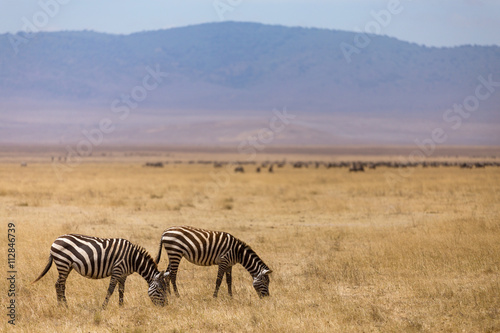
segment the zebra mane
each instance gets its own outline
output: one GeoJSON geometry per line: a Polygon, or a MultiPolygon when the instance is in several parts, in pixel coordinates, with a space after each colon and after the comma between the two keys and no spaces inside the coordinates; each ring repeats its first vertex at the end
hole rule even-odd
{"type": "Polygon", "coordinates": [[[147,260],[149,260],[153,262],[155,268],[158,270],[158,267],[156,263],[148,251],[143,247],[139,245],[135,244],[133,244],[136,250],[138,250],[140,254],[145,256],[147,260]]]}
{"type": "Polygon", "coordinates": [[[258,257],[260,260],[260,258],[253,248],[250,245],[243,241],[235,237],[238,242],[240,243],[241,247],[240,246],[240,251],[242,251],[246,250],[251,253],[258,257]]]}
{"type": "MultiPolygon", "coordinates": [[[[245,251],[250,254],[250,256],[256,257],[259,263],[259,266],[265,268],[265,269],[269,269],[269,268],[260,257],[252,248],[252,247],[245,242],[237,238],[235,238],[239,244],[240,246],[238,251],[240,256],[242,256],[245,251]]],[[[253,277],[254,276],[252,272],[250,271],[248,267],[244,267],[251,273],[253,277]]],[[[240,263],[245,266],[243,262],[240,263]]]]}
{"type": "Polygon", "coordinates": [[[236,237],[233,236],[241,246],[241,249],[245,249],[246,248],[252,251],[253,252],[255,252],[251,247],[250,245],[236,237]]]}

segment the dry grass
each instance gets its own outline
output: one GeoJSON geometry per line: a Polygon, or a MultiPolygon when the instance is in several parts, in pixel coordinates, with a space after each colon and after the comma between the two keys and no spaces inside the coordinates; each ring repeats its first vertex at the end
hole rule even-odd
{"type": "MultiPolygon", "coordinates": [[[[189,332],[223,331],[228,332],[262,331],[351,332],[371,331],[390,332],[491,332],[500,330],[500,168],[464,170],[457,168],[416,169],[410,177],[397,184],[388,184],[384,175],[388,169],[370,170],[362,174],[349,174],[346,169],[294,169],[289,166],[267,173],[224,174],[224,170],[202,165],[168,165],[164,168],[144,168],[138,163],[81,164],[59,181],[49,164],[30,164],[27,168],[0,163],[0,218],[6,231],[6,222],[15,222],[17,231],[18,306],[17,332],[189,332]],[[142,245],[154,256],[162,230],[170,226],[183,224],[227,231],[249,243],[273,270],[270,298],[260,300],[251,286],[251,276],[239,265],[233,270],[234,298],[228,298],[225,282],[217,299],[212,299],[217,267],[202,268],[183,262],[177,278],[182,298],[169,297],[169,306],[159,309],[154,307],[147,296],[147,283],[136,273],[127,280],[124,308],[118,308],[118,295],[114,294],[106,311],[99,310],[110,280],[88,280],[73,272],[67,283],[68,309],[57,306],[54,284],[56,279],[55,266],[39,283],[30,284],[44,268],[52,241],[61,234],[72,232],[105,237],[123,237],[142,245]]],[[[2,279],[2,304],[6,304],[7,281],[2,279]]],[[[5,315],[0,330],[10,329],[5,315]]],[[[159,268],[167,267],[164,254],[159,268]]],[[[3,240],[2,252],[7,253],[3,240]]]]}

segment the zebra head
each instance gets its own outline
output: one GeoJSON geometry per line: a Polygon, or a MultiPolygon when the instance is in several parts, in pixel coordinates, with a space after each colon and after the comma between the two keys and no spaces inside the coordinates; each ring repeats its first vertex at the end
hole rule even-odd
{"type": "Polygon", "coordinates": [[[253,278],[253,285],[255,289],[261,298],[270,295],[269,290],[269,284],[270,282],[269,275],[273,272],[267,268],[262,270],[253,278]]]}
{"type": "Polygon", "coordinates": [[[167,299],[166,292],[167,287],[166,278],[170,273],[162,271],[154,275],[152,280],[149,285],[148,294],[152,301],[156,306],[164,306],[168,303],[167,299]]]}

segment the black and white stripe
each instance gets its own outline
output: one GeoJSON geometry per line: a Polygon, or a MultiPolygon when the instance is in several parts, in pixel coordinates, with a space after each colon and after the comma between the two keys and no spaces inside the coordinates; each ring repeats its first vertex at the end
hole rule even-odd
{"type": "Polygon", "coordinates": [[[217,297],[218,291],[225,273],[228,287],[228,292],[232,297],[231,280],[232,266],[238,263],[244,266],[253,278],[253,285],[260,297],[269,296],[269,275],[272,271],[268,267],[251,248],[247,244],[228,233],[219,231],[212,231],[186,226],[179,226],[167,229],[163,232],[159,247],[159,251],[155,262],[159,263],[163,246],[166,250],[169,258],[167,284],[168,291],[170,291],[169,281],[171,281],[176,295],[179,296],[176,281],[177,272],[180,261],[184,257],[193,264],[204,266],[217,265],[219,266],[215,290],[213,296],[217,297]]]}
{"type": "Polygon", "coordinates": [[[159,271],[156,264],[145,249],[124,239],[116,238],[99,238],[73,234],[69,234],[58,237],[52,245],[48,262],[44,270],[34,283],[43,277],[50,270],[53,260],[58,270],[59,276],[55,285],[58,302],[66,303],[65,290],[66,279],[73,268],[83,276],[93,279],[99,279],[111,276],[109,287],[103,306],[105,308],[113,292],[117,283],[119,284],[119,305],[123,306],[123,299],[125,283],[127,276],[135,272],[139,273],[149,284],[148,294],[155,305],[163,306],[167,303],[166,292],[166,280],[168,273],[159,271]]]}

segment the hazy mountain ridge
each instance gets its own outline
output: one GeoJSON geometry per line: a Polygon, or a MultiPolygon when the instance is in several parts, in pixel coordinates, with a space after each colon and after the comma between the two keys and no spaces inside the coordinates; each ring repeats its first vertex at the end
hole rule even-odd
{"type": "MultiPolygon", "coordinates": [[[[486,77],[491,74],[496,81],[500,81],[500,46],[466,46],[451,48],[430,48],[386,37],[369,35],[370,44],[353,55],[350,64],[341,50],[341,43],[353,44],[355,33],[307,28],[295,28],[248,23],[223,22],[123,35],[112,35],[86,31],[78,32],[50,32],[38,33],[25,44],[20,43],[16,54],[11,43],[15,35],[0,34],[0,103],[4,124],[11,119],[7,111],[20,112],[28,119],[45,110],[62,109],[54,118],[61,119],[65,112],[74,112],[70,119],[86,119],[91,122],[99,119],[85,117],[89,109],[109,110],[112,102],[142,83],[149,70],[158,70],[165,74],[161,82],[140,104],[140,112],[166,116],[172,113],[223,112],[244,118],[250,112],[269,112],[274,108],[286,108],[302,114],[345,115],[361,114],[382,115],[399,119],[426,117],[441,118],[444,110],[474,94],[480,76],[486,77]]],[[[497,113],[500,100],[500,93],[481,103],[481,113],[475,117],[487,121],[497,113]]],[[[44,111],[44,115],[50,118],[52,112],[44,111]]],[[[147,117],[138,122],[147,123],[147,117]]]]}
{"type": "Polygon", "coordinates": [[[286,105],[318,112],[361,111],[368,106],[376,111],[398,110],[408,104],[415,110],[434,109],[449,105],[447,99],[471,93],[477,83],[477,76],[500,72],[500,47],[467,46],[452,48],[428,48],[385,37],[371,36],[371,43],[358,54],[352,54],[352,63],[347,62],[340,47],[342,42],[353,44],[354,33],[335,31],[228,22],[207,24],[127,35],[112,35],[90,32],[69,32],[39,33],[26,44],[20,44],[17,56],[13,51],[8,34],[0,37],[1,66],[0,71],[2,96],[7,97],[31,93],[46,99],[89,100],[106,101],[117,94],[127,92],[146,75],[145,67],[158,65],[160,70],[168,73],[169,77],[160,89],[173,91],[168,104],[161,98],[149,100],[150,104],[168,108],[205,109],[240,109],[248,110],[261,108],[255,97],[270,98],[274,105],[286,105]],[[204,95],[204,89],[218,96],[213,100],[196,101],[196,94],[204,95]],[[240,102],[222,98],[229,91],[236,94],[240,102]],[[191,91],[188,86],[201,83],[196,91],[191,91]],[[361,94],[370,98],[356,98],[361,94]]]}

